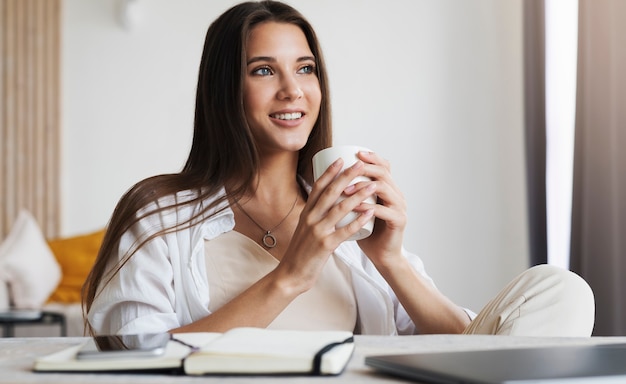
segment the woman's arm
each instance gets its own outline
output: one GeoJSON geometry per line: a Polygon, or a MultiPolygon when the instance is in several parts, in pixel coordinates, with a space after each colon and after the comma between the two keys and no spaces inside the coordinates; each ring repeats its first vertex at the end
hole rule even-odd
{"type": "MultiPolygon", "coordinates": [[[[363,204],[357,209],[361,210],[374,209],[377,219],[371,236],[358,242],[360,247],[372,262],[390,286],[414,323],[420,333],[461,333],[471,320],[464,310],[452,302],[417,272],[403,254],[402,247],[404,230],[406,225],[406,206],[404,198],[391,176],[389,163],[373,153],[363,152],[358,156],[367,163],[363,175],[370,177],[376,184],[378,203],[374,205],[363,204]]],[[[353,193],[352,189],[348,187],[346,194],[353,193]]]]}
{"type": "Polygon", "coordinates": [[[400,255],[397,259],[391,260],[388,265],[375,264],[377,269],[388,283],[421,334],[454,334],[461,333],[471,321],[468,314],[460,307],[455,304],[440,292],[437,288],[424,278],[416,271],[405,257],[400,255]]]}
{"type": "Polygon", "coordinates": [[[170,332],[223,332],[236,327],[267,327],[303,290],[302,284],[285,274],[282,268],[276,268],[232,300],[211,314],[195,322],[170,330],[170,332]]]}

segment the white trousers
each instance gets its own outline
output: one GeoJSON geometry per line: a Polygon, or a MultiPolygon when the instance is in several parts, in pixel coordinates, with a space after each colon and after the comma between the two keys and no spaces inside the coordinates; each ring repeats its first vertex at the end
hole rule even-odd
{"type": "Polygon", "coordinates": [[[595,304],[593,292],[587,283],[575,273],[550,265],[538,265],[523,272],[507,285],[494,299],[490,301],[464,331],[465,334],[489,334],[498,335],[586,337],[590,336],[593,329],[595,316],[595,304]]]}

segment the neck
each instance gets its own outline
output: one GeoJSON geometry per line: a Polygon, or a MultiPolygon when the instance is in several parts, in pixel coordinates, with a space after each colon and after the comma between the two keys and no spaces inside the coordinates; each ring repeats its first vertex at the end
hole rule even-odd
{"type": "Polygon", "coordinates": [[[266,156],[262,157],[259,170],[251,188],[238,202],[234,202],[235,222],[235,229],[257,242],[275,257],[280,260],[298,223],[300,213],[304,206],[306,199],[303,195],[297,179],[297,152],[292,152],[270,157],[266,156]]]}
{"type": "Polygon", "coordinates": [[[249,192],[248,198],[257,200],[259,203],[268,204],[276,204],[277,201],[292,201],[295,195],[300,193],[300,187],[297,178],[297,167],[298,155],[297,152],[282,155],[262,158],[261,163],[257,177],[253,185],[255,190],[249,192]]]}

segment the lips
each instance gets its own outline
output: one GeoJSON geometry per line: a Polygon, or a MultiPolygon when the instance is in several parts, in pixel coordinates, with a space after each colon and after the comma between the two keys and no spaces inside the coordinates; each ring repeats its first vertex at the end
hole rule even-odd
{"type": "Polygon", "coordinates": [[[294,112],[292,113],[279,113],[271,114],[270,117],[281,120],[289,121],[290,120],[296,120],[302,118],[303,114],[300,112],[294,112]]]}

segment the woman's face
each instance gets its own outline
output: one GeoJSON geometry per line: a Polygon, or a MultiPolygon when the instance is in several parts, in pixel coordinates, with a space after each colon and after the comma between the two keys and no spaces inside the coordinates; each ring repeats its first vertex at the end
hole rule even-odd
{"type": "Polygon", "coordinates": [[[246,45],[247,68],[244,84],[244,105],[246,117],[261,154],[267,154],[284,151],[299,151],[306,143],[318,116],[322,97],[319,81],[316,75],[315,60],[302,30],[293,24],[272,22],[266,22],[253,27],[246,45]]]}

